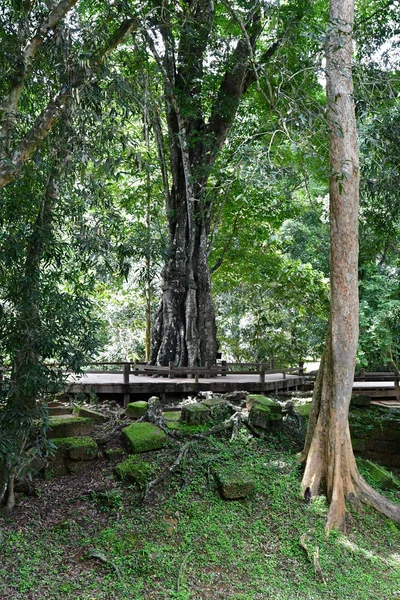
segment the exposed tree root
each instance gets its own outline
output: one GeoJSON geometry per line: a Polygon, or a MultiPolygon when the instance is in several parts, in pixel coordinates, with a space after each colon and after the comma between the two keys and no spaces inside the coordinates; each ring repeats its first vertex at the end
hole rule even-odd
{"type": "Polygon", "coordinates": [[[7,492],[7,498],[6,505],[4,509],[5,514],[11,514],[15,506],[15,489],[14,491],[15,483],[15,473],[13,472],[9,475],[8,479],[7,492]]]}
{"type": "Polygon", "coordinates": [[[116,573],[118,580],[121,580],[121,574],[119,569],[117,565],[106,557],[104,554],[97,550],[93,548],[90,548],[87,553],[89,558],[95,558],[99,560],[103,563],[105,564],[109,564],[112,566],[116,573]]]}
{"type": "Polygon", "coordinates": [[[185,457],[189,449],[193,442],[188,442],[183,445],[180,451],[178,456],[174,462],[157,478],[149,482],[146,488],[143,498],[144,504],[148,499],[149,495],[152,489],[160,483],[171,473],[177,468],[185,457]]]}
{"type": "Polygon", "coordinates": [[[360,509],[361,502],[371,505],[378,511],[397,522],[400,522],[400,506],[388,500],[366,483],[358,471],[352,448],[348,419],[348,402],[336,403],[330,368],[331,355],[330,342],[330,335],[328,335],[327,343],[321,363],[314,391],[313,404],[310,416],[304,450],[300,456],[300,461],[306,464],[301,487],[301,492],[303,496],[308,487],[312,498],[317,495],[322,482],[326,489],[326,493],[330,506],[328,513],[326,527],[328,532],[332,529],[345,529],[346,501],[360,509]]]}
{"type": "Polygon", "coordinates": [[[145,414],[136,422],[144,422],[144,421],[152,423],[157,426],[168,436],[175,439],[176,436],[168,429],[165,418],[163,416],[162,412],[162,408],[160,400],[157,396],[152,396],[148,401],[148,407],[145,414]]]}
{"type": "Polygon", "coordinates": [[[313,563],[314,567],[315,574],[326,586],[326,581],[323,574],[321,567],[319,563],[319,547],[317,546],[310,548],[310,544],[312,543],[310,533],[305,533],[300,536],[299,544],[305,551],[310,561],[313,563]]]}
{"type": "Polygon", "coordinates": [[[178,575],[177,586],[177,592],[179,595],[181,584],[181,582],[186,564],[188,560],[188,559],[193,552],[191,549],[185,556],[181,564],[178,575]]]}

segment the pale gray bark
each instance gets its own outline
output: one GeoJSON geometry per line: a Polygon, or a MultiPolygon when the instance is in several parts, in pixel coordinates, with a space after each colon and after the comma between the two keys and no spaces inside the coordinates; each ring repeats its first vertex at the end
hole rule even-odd
{"type": "Polygon", "coordinates": [[[395,520],[400,521],[400,507],[381,497],[364,482],[358,472],[352,448],[348,423],[348,414],[353,385],[358,337],[358,220],[359,198],[359,164],[352,77],[352,34],[354,18],[354,0],[330,0],[330,19],[326,50],[327,94],[330,153],[330,215],[331,249],[330,260],[331,300],[329,330],[313,397],[313,404],[302,458],[306,463],[301,490],[314,496],[318,493],[320,482],[324,481],[330,506],[327,521],[327,530],[345,527],[346,500],[359,504],[361,499],[395,520]]]}

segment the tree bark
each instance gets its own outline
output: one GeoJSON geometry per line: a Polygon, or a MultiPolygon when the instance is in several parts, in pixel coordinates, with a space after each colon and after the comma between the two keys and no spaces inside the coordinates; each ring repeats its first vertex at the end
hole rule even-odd
{"type": "MultiPolygon", "coordinates": [[[[216,326],[211,290],[211,280],[208,259],[209,250],[208,243],[213,208],[206,197],[207,182],[218,153],[225,141],[236,114],[240,100],[253,80],[249,75],[254,69],[252,62],[256,41],[260,33],[260,6],[257,2],[245,20],[246,33],[237,43],[225,65],[225,70],[208,121],[205,116],[201,98],[203,94],[204,64],[214,21],[214,4],[209,0],[201,0],[196,3],[188,3],[182,21],[178,50],[173,35],[174,28],[163,13],[159,15],[159,29],[164,41],[165,53],[163,57],[159,56],[154,39],[148,33],[147,41],[163,75],[172,185],[166,185],[166,210],[169,227],[169,255],[163,270],[163,292],[162,299],[153,327],[151,363],[167,365],[171,360],[177,365],[204,365],[206,361],[215,361],[217,349],[216,326]]],[[[159,129],[157,135],[158,148],[162,148],[159,129]]]]}
{"type": "Polygon", "coordinates": [[[353,385],[358,337],[358,219],[359,197],[359,164],[356,127],[353,98],[352,69],[352,34],[354,18],[354,0],[330,0],[330,20],[326,51],[328,117],[330,149],[330,215],[331,249],[330,259],[331,298],[330,319],[326,343],[315,387],[305,446],[301,458],[306,463],[302,484],[303,493],[317,494],[323,480],[330,505],[326,526],[328,531],[333,528],[345,529],[346,500],[359,504],[363,500],[390,517],[400,522],[400,508],[380,496],[364,482],[358,472],[352,448],[348,420],[348,414],[353,385]]]}

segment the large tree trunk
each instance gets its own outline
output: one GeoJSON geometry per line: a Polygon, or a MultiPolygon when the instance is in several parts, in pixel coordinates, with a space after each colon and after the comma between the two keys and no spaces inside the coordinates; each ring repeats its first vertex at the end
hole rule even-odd
{"type": "MultiPolygon", "coordinates": [[[[208,226],[200,213],[201,202],[198,202],[193,211],[188,207],[184,187],[180,196],[173,191],[176,219],[170,218],[170,246],[169,255],[163,270],[163,294],[161,304],[153,328],[152,362],[159,364],[167,364],[171,361],[178,365],[204,365],[206,361],[215,361],[217,346],[215,317],[211,293],[211,283],[207,257],[208,226]]],[[[194,200],[189,201],[194,205],[194,200]]]]}
{"type": "Polygon", "coordinates": [[[327,529],[343,529],[345,525],[345,501],[366,501],[391,518],[400,521],[400,508],[383,498],[365,483],[358,472],[352,449],[348,421],[348,414],[353,384],[358,336],[358,214],[359,192],[359,166],[351,71],[352,53],[352,33],[354,14],[354,0],[330,0],[330,25],[326,51],[328,116],[330,135],[330,216],[331,244],[331,298],[330,321],[326,343],[315,387],[312,407],[302,459],[306,462],[302,485],[303,492],[309,491],[313,497],[317,493],[323,480],[330,505],[327,521],[327,529]]]}
{"type": "MultiPolygon", "coordinates": [[[[218,153],[225,141],[236,114],[241,98],[255,78],[253,60],[255,44],[260,32],[260,6],[257,2],[244,20],[246,29],[224,65],[225,70],[207,122],[205,118],[204,95],[204,63],[207,59],[207,49],[211,39],[214,16],[214,3],[208,0],[185,4],[185,14],[177,13],[176,18],[182,20],[178,50],[173,38],[175,25],[171,25],[164,10],[159,15],[159,30],[164,40],[165,54],[160,56],[154,39],[148,33],[147,41],[156,59],[163,77],[168,129],[168,141],[172,186],[168,185],[159,126],[156,131],[160,160],[164,162],[163,175],[166,192],[166,212],[169,224],[169,253],[163,272],[163,289],[162,302],[154,322],[151,363],[166,364],[171,361],[178,365],[201,365],[216,358],[217,345],[215,317],[211,293],[211,281],[208,263],[208,240],[213,208],[206,196],[206,188],[210,172],[218,153]]],[[[264,61],[269,60],[279,45],[275,44],[264,54],[264,61]]]]}

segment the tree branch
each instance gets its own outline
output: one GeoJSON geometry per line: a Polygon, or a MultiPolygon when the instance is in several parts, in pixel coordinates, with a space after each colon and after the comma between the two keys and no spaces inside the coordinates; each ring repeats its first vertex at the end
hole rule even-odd
{"type": "Polygon", "coordinates": [[[212,138],[211,145],[208,150],[208,160],[210,167],[214,164],[218,152],[221,148],[225,140],[238,108],[240,100],[250,84],[248,77],[249,66],[252,54],[254,50],[256,42],[261,31],[260,18],[260,6],[257,2],[257,9],[248,16],[247,22],[250,22],[249,32],[240,39],[230,58],[213,107],[209,121],[206,127],[206,132],[212,138]]]}
{"type": "Polygon", "coordinates": [[[2,126],[0,132],[0,139],[6,152],[10,150],[11,137],[15,124],[17,111],[20,98],[25,82],[26,78],[38,49],[50,31],[54,29],[58,24],[72,8],[76,4],[78,0],[61,0],[38,27],[34,36],[27,42],[25,46],[20,52],[21,57],[18,63],[18,70],[13,76],[9,90],[2,104],[3,120],[2,126]]]}
{"type": "Polygon", "coordinates": [[[33,125],[24,138],[12,152],[10,156],[5,156],[0,159],[0,189],[17,178],[19,172],[23,165],[32,155],[38,147],[40,143],[49,133],[59,118],[61,112],[66,106],[73,92],[82,86],[89,79],[92,74],[92,69],[102,63],[105,57],[122,42],[127,35],[136,29],[136,21],[129,19],[124,21],[116,31],[109,39],[108,43],[103,46],[94,56],[89,68],[84,71],[80,68],[76,68],[75,76],[69,84],[64,86],[52,99],[36,119],[33,125]]]}

